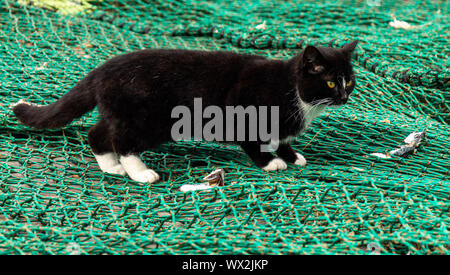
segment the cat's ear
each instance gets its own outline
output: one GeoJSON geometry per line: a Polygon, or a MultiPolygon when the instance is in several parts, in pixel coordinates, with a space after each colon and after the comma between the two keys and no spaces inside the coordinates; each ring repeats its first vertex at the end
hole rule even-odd
{"type": "Polygon", "coordinates": [[[322,73],[325,69],[325,64],[324,59],[322,55],[318,49],[314,46],[307,46],[304,51],[303,54],[303,63],[309,73],[313,74],[317,74],[322,73]]]}
{"type": "Polygon", "coordinates": [[[343,45],[342,49],[346,52],[348,53],[352,53],[353,52],[355,48],[358,43],[358,40],[354,40],[354,41],[343,45]]]}

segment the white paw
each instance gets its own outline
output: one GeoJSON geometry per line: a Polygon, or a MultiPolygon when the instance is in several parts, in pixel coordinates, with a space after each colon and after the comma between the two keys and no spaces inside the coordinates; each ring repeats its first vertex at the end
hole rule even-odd
{"type": "Polygon", "coordinates": [[[263,170],[267,171],[284,170],[287,168],[287,164],[281,159],[280,158],[276,158],[272,160],[264,167],[263,166],[263,170]]]}
{"type": "Polygon", "coordinates": [[[137,172],[137,171],[133,173],[129,174],[130,178],[131,178],[136,181],[144,183],[151,183],[156,182],[160,178],[158,174],[154,171],[151,169],[148,169],[137,172]]]}
{"type": "Polygon", "coordinates": [[[122,165],[120,164],[118,164],[114,166],[106,169],[104,171],[105,173],[114,174],[122,175],[122,176],[126,174],[126,173],[122,165]]]}
{"type": "Polygon", "coordinates": [[[297,158],[297,160],[295,162],[296,165],[305,166],[306,164],[306,160],[301,154],[297,153],[296,152],[297,158]]]}

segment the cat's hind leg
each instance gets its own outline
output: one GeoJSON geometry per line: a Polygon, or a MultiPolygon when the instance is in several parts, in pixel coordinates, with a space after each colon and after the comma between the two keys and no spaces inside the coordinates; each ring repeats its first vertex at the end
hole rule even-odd
{"type": "Polygon", "coordinates": [[[113,151],[112,142],[110,132],[106,123],[104,120],[100,120],[97,124],[90,129],[88,135],[88,140],[92,150],[95,158],[101,170],[106,173],[115,174],[125,175],[125,171],[121,164],[118,161],[116,155],[113,151]]]}
{"type": "MultiPolygon", "coordinates": [[[[116,153],[119,157],[119,160],[122,166],[131,179],[143,183],[151,183],[155,182],[161,178],[154,170],[148,168],[143,161],[139,158],[139,152],[143,151],[145,146],[143,143],[146,138],[140,135],[134,131],[131,131],[130,128],[122,127],[122,131],[118,131],[114,134],[113,141],[113,146],[116,153]]],[[[147,141],[150,139],[147,137],[147,141]]]]}

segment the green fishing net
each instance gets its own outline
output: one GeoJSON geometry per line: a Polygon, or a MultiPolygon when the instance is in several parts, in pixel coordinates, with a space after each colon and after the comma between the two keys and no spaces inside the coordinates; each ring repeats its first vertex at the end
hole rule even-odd
{"type": "Polygon", "coordinates": [[[142,1],[18,1],[4,0],[0,5],[0,254],[231,254],[368,254],[368,246],[378,246],[381,254],[448,254],[449,250],[450,139],[449,26],[448,1],[311,1],[142,1]],[[162,181],[149,185],[141,185],[126,177],[105,174],[100,171],[87,142],[87,131],[99,118],[96,110],[58,130],[37,130],[21,125],[10,110],[11,105],[21,99],[40,104],[54,102],[92,69],[112,56],[144,48],[170,48],[232,51],[257,54],[276,59],[289,59],[308,44],[338,47],[353,39],[360,41],[355,54],[356,89],[346,107],[330,110],[316,119],[309,129],[293,142],[293,147],[308,159],[307,167],[288,166],[287,170],[268,173],[254,166],[246,155],[236,146],[202,142],[169,143],[142,154],[144,162],[161,175],[162,181]],[[412,156],[386,159],[374,157],[371,153],[383,153],[400,146],[408,133],[425,130],[427,136],[412,156]],[[178,189],[185,184],[196,184],[217,167],[225,170],[225,185],[207,190],[183,193],[178,189]]]}

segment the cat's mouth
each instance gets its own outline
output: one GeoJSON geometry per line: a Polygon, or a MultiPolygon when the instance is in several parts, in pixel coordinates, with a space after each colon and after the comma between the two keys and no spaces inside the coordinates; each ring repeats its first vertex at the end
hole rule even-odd
{"type": "Polygon", "coordinates": [[[348,99],[339,99],[340,98],[333,100],[333,101],[332,105],[339,106],[341,106],[347,103],[348,99]]]}

